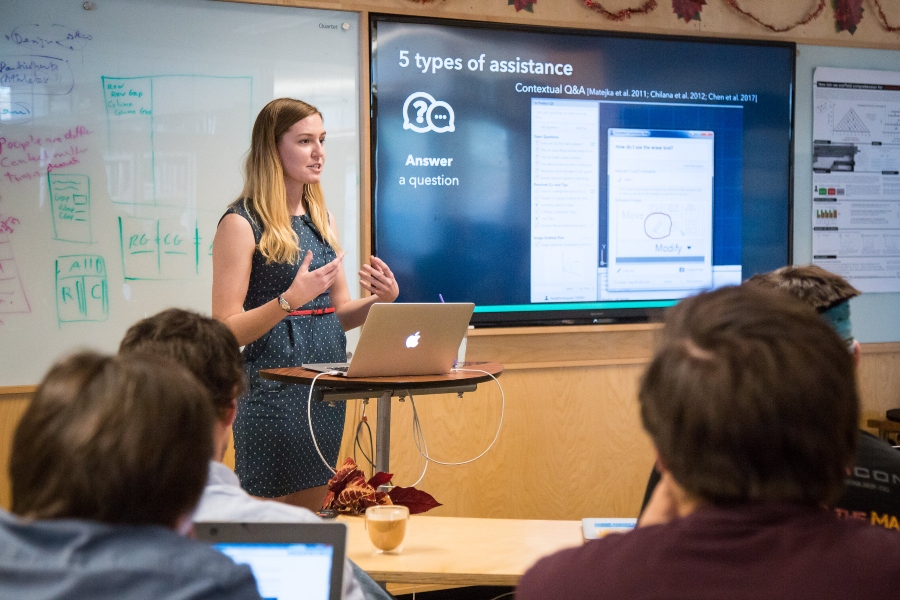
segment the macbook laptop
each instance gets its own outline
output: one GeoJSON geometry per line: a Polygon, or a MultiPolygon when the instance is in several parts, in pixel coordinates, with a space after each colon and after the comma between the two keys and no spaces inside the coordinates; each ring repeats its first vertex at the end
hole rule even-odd
{"type": "Polygon", "coordinates": [[[425,375],[446,374],[450,372],[474,310],[474,303],[377,303],[372,305],[362,328],[356,350],[349,363],[324,363],[302,364],[306,369],[351,377],[425,375]]]}
{"type": "Polygon", "coordinates": [[[194,523],[195,538],[211,543],[214,548],[230,557],[235,563],[248,565],[254,574],[260,596],[265,599],[292,600],[340,600],[345,560],[347,532],[346,525],[339,523],[194,523]]]}

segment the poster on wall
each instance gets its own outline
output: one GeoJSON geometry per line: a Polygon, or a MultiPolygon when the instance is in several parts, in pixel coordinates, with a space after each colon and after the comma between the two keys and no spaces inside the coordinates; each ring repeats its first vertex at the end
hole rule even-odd
{"type": "Polygon", "coordinates": [[[900,72],[829,68],[816,68],[814,75],[812,217],[813,263],[846,278],[862,292],[900,292],[900,72]]]}

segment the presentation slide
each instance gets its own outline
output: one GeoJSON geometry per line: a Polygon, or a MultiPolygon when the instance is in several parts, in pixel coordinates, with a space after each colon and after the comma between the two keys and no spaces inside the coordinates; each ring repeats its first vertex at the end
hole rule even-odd
{"type": "Polygon", "coordinates": [[[470,301],[499,310],[577,303],[590,306],[612,302],[672,300],[720,285],[739,283],[743,277],[787,262],[793,60],[788,48],[659,38],[633,38],[376,20],[373,30],[374,235],[377,254],[388,261],[400,281],[403,301],[470,301]]]}

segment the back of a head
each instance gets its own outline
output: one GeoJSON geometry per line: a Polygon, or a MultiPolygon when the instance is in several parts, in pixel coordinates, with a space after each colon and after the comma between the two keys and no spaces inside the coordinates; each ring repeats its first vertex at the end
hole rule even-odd
{"type": "Polygon", "coordinates": [[[64,359],[49,370],[17,427],[13,442],[10,465],[14,513],[24,517],[42,519],[76,518],[114,524],[173,526],[196,505],[205,483],[209,461],[213,451],[212,428],[213,416],[207,393],[191,374],[171,360],[146,355],[108,356],[85,352],[64,359]]]}
{"type": "Polygon", "coordinates": [[[217,320],[187,310],[171,308],[137,322],[129,328],[120,344],[119,354],[138,353],[149,354],[173,359],[193,374],[207,389],[217,415],[221,420],[232,406],[233,400],[245,389],[243,362],[237,340],[227,326],[217,320]]]}
{"type": "Polygon", "coordinates": [[[762,287],[781,290],[803,301],[820,313],[861,294],[861,293],[842,277],[812,264],[799,266],[787,266],[765,273],[755,275],[749,278],[746,283],[762,287]]]}
{"type": "Polygon", "coordinates": [[[787,266],[765,273],[752,276],[746,281],[745,285],[764,287],[785,292],[802,301],[817,311],[832,327],[851,349],[854,348],[855,342],[852,329],[849,300],[862,294],[842,277],[818,266],[810,264],[801,266],[787,266]]]}
{"type": "Polygon", "coordinates": [[[669,311],[659,348],[643,378],[640,393],[642,419],[667,469],[687,492],[700,499],[717,504],[776,501],[813,505],[831,500],[841,492],[845,472],[855,450],[859,409],[852,358],[835,332],[807,305],[783,293],[755,286],[741,286],[720,289],[684,300],[669,311]]]}

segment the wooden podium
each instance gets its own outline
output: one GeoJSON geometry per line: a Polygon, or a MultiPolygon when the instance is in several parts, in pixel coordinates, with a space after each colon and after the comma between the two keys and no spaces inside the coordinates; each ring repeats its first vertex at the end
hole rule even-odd
{"type": "Polygon", "coordinates": [[[349,377],[326,375],[299,367],[264,369],[259,372],[262,378],[281,382],[310,385],[315,378],[315,385],[324,389],[323,401],[333,402],[354,399],[378,398],[375,467],[376,471],[390,472],[390,430],[392,397],[404,397],[413,392],[420,395],[473,392],[479,384],[500,376],[504,370],[502,364],[490,362],[465,362],[446,375],[418,375],[395,377],[349,377]]]}

